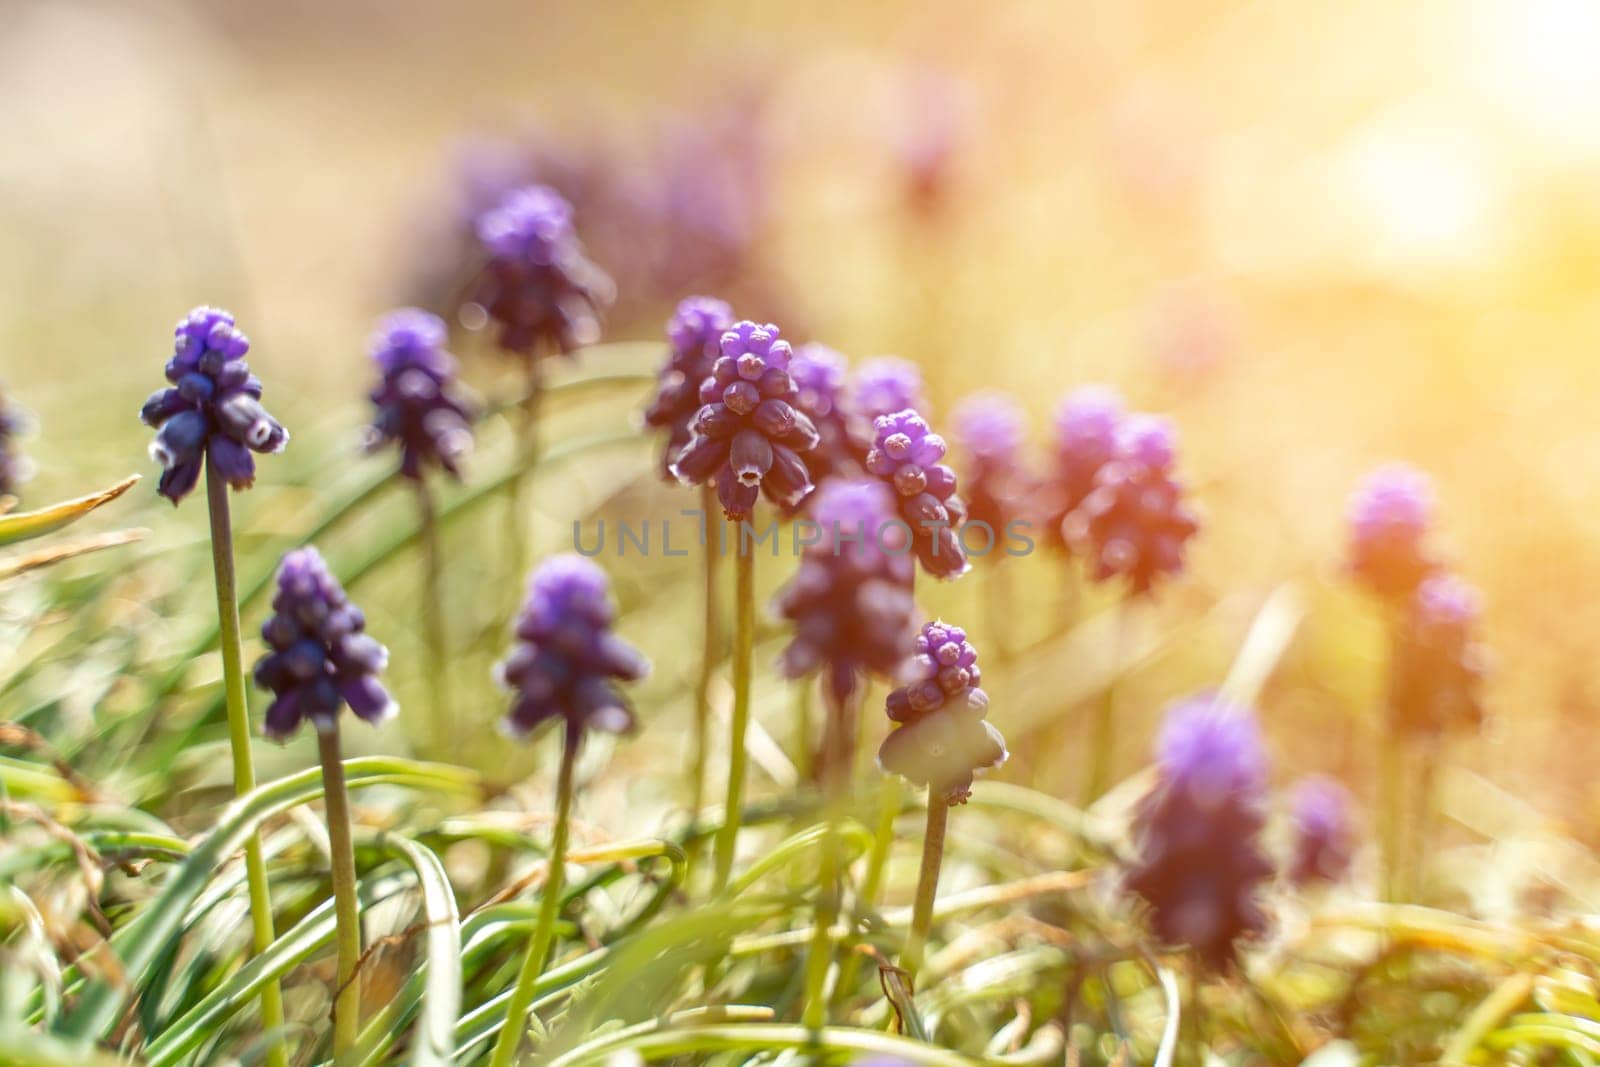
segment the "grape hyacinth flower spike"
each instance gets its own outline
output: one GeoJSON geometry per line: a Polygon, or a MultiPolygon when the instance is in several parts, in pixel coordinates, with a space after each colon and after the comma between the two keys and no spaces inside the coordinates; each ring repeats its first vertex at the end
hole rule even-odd
{"type": "Polygon", "coordinates": [[[795,350],[790,366],[790,373],[797,386],[795,406],[812,421],[819,433],[819,443],[805,458],[813,480],[819,484],[830,477],[852,477],[861,474],[858,438],[852,411],[848,408],[846,395],[847,365],[843,355],[824,345],[814,343],[801,346],[795,350]]]}
{"type": "MultiPolygon", "coordinates": [[[[804,1022],[817,1027],[826,1021],[825,981],[832,959],[831,931],[839,915],[840,825],[843,820],[850,773],[855,764],[857,692],[866,674],[897,680],[913,650],[915,604],[911,592],[911,558],[888,540],[904,533],[890,523],[895,513],[892,493],[876,479],[830,479],[815,493],[810,520],[819,529],[816,541],[808,547],[791,582],[778,594],[776,613],[795,624],[795,635],[780,657],[780,672],[793,680],[820,673],[827,704],[820,774],[827,805],[816,921],[805,974],[804,1022]]],[[[798,748],[808,754],[811,745],[809,725],[802,719],[798,748]]]]}
{"type": "Polygon", "coordinates": [[[1114,458],[1100,467],[1093,488],[1066,520],[1064,530],[1075,551],[1090,560],[1094,580],[1124,579],[1130,596],[1148,595],[1158,580],[1182,571],[1186,544],[1199,530],[1198,519],[1186,502],[1184,487],[1172,474],[1176,453],[1176,433],[1168,421],[1157,416],[1139,415],[1126,418],[1118,428],[1114,458]]]}
{"type": "Polygon", "coordinates": [[[448,700],[448,640],[445,626],[443,592],[443,562],[434,497],[426,478],[427,468],[437,466],[459,480],[461,462],[472,449],[471,408],[458,391],[455,360],[445,348],[448,333],[444,320],[421,309],[403,308],[381,318],[369,348],[381,380],[369,395],[376,411],[365,442],[368,452],[393,444],[400,450],[399,474],[413,486],[417,505],[424,571],[424,624],[428,655],[427,667],[433,744],[440,747],[446,737],[454,737],[448,700]]]}
{"type": "Polygon", "coordinates": [[[646,424],[667,434],[659,465],[664,477],[675,480],[671,470],[672,462],[691,438],[691,423],[701,407],[700,386],[711,375],[713,366],[720,353],[721,336],[734,324],[732,310],[727,302],[710,297],[692,296],[680,302],[667,325],[669,352],[667,362],[659,371],[656,392],[644,415],[646,424]]]}
{"type": "MultiPolygon", "coordinates": [[[[208,508],[234,789],[239,796],[252,790],[256,785],[244,678],[228,490],[250,488],[256,475],[253,453],[279,453],[290,435],[262,406],[263,383],[251,373],[244,357],[251,346],[229,312],[203,306],[193,310],[175,326],[173,354],[164,367],[169,386],[152,394],[142,407],[141,420],[158,431],[149,452],[164,467],[157,491],[176,505],[197,486],[203,468],[206,475],[208,508]]],[[[264,952],[275,940],[271,901],[259,833],[252,833],[244,842],[254,952],[264,952]]],[[[268,979],[261,991],[263,1029],[275,1034],[283,1030],[284,1017],[278,981],[268,979]]],[[[269,1067],[284,1067],[288,1057],[281,1041],[273,1039],[266,1050],[269,1067]]]]}
{"type": "Polygon", "coordinates": [[[900,965],[914,978],[921,962],[932,919],[949,809],[969,799],[975,772],[1000,766],[1008,756],[1003,736],[986,720],[989,699],[982,689],[976,653],[962,628],[937,621],[926,623],[918,637],[913,670],[921,677],[889,693],[885,711],[895,727],[880,747],[878,761],[883,770],[928,788],[927,824],[911,928],[900,965]]]}
{"type": "Polygon", "coordinates": [[[1476,588],[1453,574],[1439,572],[1422,581],[1412,598],[1398,632],[1391,677],[1390,708],[1394,733],[1411,738],[1430,738],[1452,729],[1476,730],[1484,721],[1481,689],[1488,670],[1489,655],[1476,633],[1482,612],[1481,597],[1476,588]]]}
{"type": "Polygon", "coordinates": [[[574,788],[574,771],[584,732],[592,730],[616,734],[631,733],[636,721],[618,683],[640,681],[648,672],[648,661],[614,632],[615,610],[605,572],[587,558],[568,554],[549,558],[536,569],[529,582],[524,606],[514,626],[514,647],[496,670],[498,681],[512,693],[512,706],[503,726],[508,735],[523,739],[556,720],[563,724],[563,743],[557,790],[557,814],[537,919],[491,1060],[492,1067],[508,1067],[515,1059],[539,978],[552,944],[562,889],[574,788]]]}
{"type": "MultiPolygon", "coordinates": [[[[953,412],[954,438],[967,463],[960,476],[969,523],[984,532],[985,546],[972,552],[992,557],[994,565],[1004,561],[1007,553],[994,551],[997,545],[1012,537],[1013,523],[1023,530],[1028,499],[1036,489],[1021,456],[1025,433],[1024,415],[1014,399],[1001,392],[982,392],[963,400],[953,412]]],[[[1012,596],[1010,569],[991,565],[985,577],[983,590],[988,637],[1000,662],[1010,658],[1012,596]]]]}
{"type": "Polygon", "coordinates": [[[951,580],[965,573],[970,565],[958,531],[966,518],[965,504],[957,494],[956,472],[944,462],[947,444],[916,411],[908,409],[879,417],[875,424],[875,440],[865,462],[869,472],[885,481],[895,493],[898,516],[911,532],[911,545],[916,558],[931,576],[951,580]]]}
{"type": "Polygon", "coordinates": [[[1428,475],[1404,463],[1390,463],[1373,470],[1352,493],[1346,512],[1349,535],[1348,569],[1360,585],[1390,606],[1405,604],[1437,563],[1425,541],[1432,524],[1435,494],[1428,475]]]}
{"type": "MultiPolygon", "coordinates": [[[[664,477],[675,480],[671,463],[692,438],[691,424],[701,407],[700,389],[721,353],[721,337],[734,323],[732,310],[728,302],[705,296],[692,296],[680,302],[666,327],[670,353],[658,376],[657,391],[645,413],[646,424],[666,434],[659,464],[664,477]]],[[[720,658],[720,625],[717,593],[719,562],[717,552],[703,552],[703,631],[695,693],[694,750],[690,770],[690,810],[697,820],[704,800],[711,717],[710,695],[715,666],[720,658]]],[[[715,489],[708,483],[701,485],[701,523],[708,523],[716,506],[715,489]]]]}
{"type": "Polygon", "coordinates": [[[141,420],[158,431],[149,451],[164,469],[157,491],[176,505],[197,486],[203,465],[230,487],[243,490],[253,484],[256,469],[252,453],[274,454],[283,450],[290,435],[261,405],[262,383],[251,372],[244,358],[250,347],[248,338],[236,328],[233,315],[220,309],[199,306],[176,326],[173,357],[166,364],[165,375],[171,385],[152,394],[142,407],[141,420]]]}
{"type": "Polygon", "coordinates": [[[387,663],[387,649],[366,633],[364,614],[352,603],[315,548],[308,546],[285,554],[278,572],[272,615],[262,626],[262,635],[270,650],[255,664],[255,682],[275,695],[265,718],[266,735],[284,741],[309,720],[316,729],[323,782],[336,921],[337,961],[333,1048],[336,1057],[346,1054],[356,1043],[361,1019],[358,968],[362,946],[350,812],[338,727],[338,715],[346,705],[361,720],[377,726],[395,715],[397,707],[378,678],[387,663]]]}
{"type": "Polygon", "coordinates": [[[32,477],[35,465],[18,449],[18,440],[32,428],[32,420],[28,413],[4,392],[0,390],[0,497],[16,496],[22,485],[32,477]]]}
{"type": "Polygon", "coordinates": [[[476,230],[487,261],[470,297],[499,328],[497,343],[504,350],[531,360],[540,354],[557,353],[567,355],[599,339],[602,314],[614,297],[614,286],[604,271],[587,258],[575,229],[571,205],[549,186],[532,185],[515,189],[478,218],[476,230]]]}
{"type": "Polygon", "coordinates": [[[719,355],[699,390],[701,405],[690,426],[691,438],[670,466],[673,474],[687,484],[713,483],[727,518],[737,521],[749,519],[761,493],[781,508],[794,508],[814,488],[810,472],[800,454],[814,450],[820,438],[812,421],[795,407],[797,391],[789,370],[792,350],[775,325],[741,321],[721,335],[719,355]]]}
{"type": "Polygon", "coordinates": [[[1094,488],[1100,469],[1113,458],[1116,448],[1117,430],[1125,416],[1122,398],[1108,386],[1086,385],[1072,391],[1058,405],[1054,418],[1054,445],[1050,470],[1041,488],[1042,508],[1041,520],[1046,544],[1070,555],[1073,547],[1064,528],[1067,520],[1094,488]]]}
{"type": "Polygon", "coordinates": [[[1190,947],[1206,970],[1219,971],[1233,963],[1240,943],[1263,933],[1268,921],[1256,898],[1274,868],[1259,843],[1266,817],[1267,764],[1253,712],[1214,694],[1201,694],[1170,709],[1157,746],[1156,782],[1137,810],[1134,831],[1137,859],[1127,873],[1127,886],[1148,904],[1152,929],[1164,943],[1190,947]]]}
{"type": "Polygon", "coordinates": [[[699,390],[702,404],[691,425],[691,438],[672,464],[672,473],[687,484],[714,485],[726,517],[738,523],[733,666],[734,703],[730,739],[730,767],[725,821],[715,843],[715,884],[722,889],[731,874],[739,825],[747,759],[745,737],[749,722],[754,632],[754,558],[745,527],[761,494],[783,509],[796,507],[814,488],[803,454],[815,448],[820,436],[811,421],[794,406],[796,387],[788,372],[792,352],[776,326],[741,321],[721,335],[720,354],[699,390]]]}
{"type": "Polygon", "coordinates": [[[538,420],[544,380],[540,357],[558,353],[567,355],[600,339],[602,314],[615,297],[611,278],[587,257],[575,231],[571,205],[548,186],[532,185],[514,189],[477,219],[476,230],[487,261],[470,294],[469,305],[498,326],[497,343],[501,349],[522,359],[525,379],[518,429],[518,472],[509,485],[507,533],[516,574],[526,570],[526,501],[528,484],[539,459],[538,420]]]}
{"type": "Polygon", "coordinates": [[[1293,830],[1292,857],[1287,871],[1290,883],[1302,887],[1319,883],[1337,883],[1349,874],[1355,847],[1355,833],[1350,813],[1351,799],[1347,790],[1336,780],[1323,776],[1312,776],[1301,780],[1292,792],[1291,819],[1293,830]]]}
{"type": "Polygon", "coordinates": [[[908,409],[929,410],[921,369],[916,363],[897,357],[885,356],[864,361],[854,374],[849,391],[849,406],[870,424],[880,417],[908,409]]]}

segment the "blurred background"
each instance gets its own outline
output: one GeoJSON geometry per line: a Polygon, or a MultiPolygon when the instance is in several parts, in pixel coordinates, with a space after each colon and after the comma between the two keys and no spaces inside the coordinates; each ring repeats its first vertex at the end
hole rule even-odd
{"type": "MultiPolygon", "coordinates": [[[[939,427],[961,395],[984,386],[1012,391],[1031,414],[1042,455],[1053,405],[1073,385],[1105,380],[1140,408],[1170,413],[1182,431],[1181,467],[1206,517],[1189,572],[1148,610],[1156,640],[1122,687],[1124,761],[1137,765],[1166,702],[1222,678],[1251,620],[1272,591],[1289,582],[1307,615],[1261,705],[1282,775],[1328,770],[1368,789],[1383,658],[1380,618],[1340,574],[1345,496],[1378,461],[1406,458],[1435,476],[1449,559],[1485,592],[1487,637],[1496,654],[1488,732],[1452,750],[1459,822],[1527,813],[1584,836],[1599,805],[1586,755],[1597,741],[1594,642],[1600,633],[1600,300],[1600,8],[1583,0],[1439,0],[1279,4],[1135,0],[970,4],[523,3],[0,3],[0,380],[39,417],[28,502],[76,494],[150,465],[135,410],[159,380],[172,322],[198,301],[231,307],[250,336],[270,407],[296,432],[300,468],[351,465],[370,374],[364,342],[375,316],[400,302],[446,307],[464,279],[463,218],[506,185],[537,176],[573,198],[589,251],[619,282],[607,340],[648,343],[610,356],[635,369],[655,366],[662,323],[676,298],[702,289],[730,297],[739,312],[852,355],[901,354],[923,365],[939,427]]],[[[539,506],[545,549],[567,547],[572,515],[599,506],[636,519],[692,503],[654,481],[646,444],[611,460],[625,476],[608,489],[596,464],[539,506]]],[[[682,580],[680,608],[650,597],[659,573],[637,563],[610,565],[665,689],[694,670],[680,620],[695,614],[692,561],[665,561],[682,580]]],[[[190,553],[163,593],[204,605],[198,506],[173,515],[141,487],[152,544],[190,553]]],[[[1066,572],[1042,553],[1014,564],[1018,648],[1046,624],[1066,572]]],[[[1071,717],[1077,700],[1056,683],[1092,672],[1092,655],[1009,695],[998,680],[993,719],[1071,717]]],[[[372,613],[405,676],[411,588],[399,580],[372,613]]],[[[291,529],[304,498],[284,489],[241,500],[248,530],[291,529]]],[[[1072,781],[1082,757],[1071,729],[1010,772],[1072,781]]],[[[455,347],[487,396],[502,384],[487,344],[463,335],[455,347]]],[[[978,595],[964,584],[928,594],[930,610],[973,611],[978,595]]],[[[481,587],[459,582],[458,629],[471,631],[481,587]]],[[[472,571],[480,543],[458,530],[459,568],[472,571]]],[[[127,608],[154,643],[166,624],[127,608]]],[[[659,719],[681,729],[687,703],[659,719]]]]}

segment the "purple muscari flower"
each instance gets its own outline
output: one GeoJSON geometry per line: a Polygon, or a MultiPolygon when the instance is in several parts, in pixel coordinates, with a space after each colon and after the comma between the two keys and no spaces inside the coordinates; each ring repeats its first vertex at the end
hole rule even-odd
{"type": "Polygon", "coordinates": [[[1066,396],[1056,409],[1054,453],[1050,472],[1042,487],[1042,523],[1047,543],[1060,550],[1071,552],[1072,548],[1064,530],[1066,520],[1092,490],[1101,467],[1112,459],[1116,450],[1117,429],[1124,417],[1123,401],[1115,391],[1105,386],[1090,385],[1080,387],[1066,396]]]}
{"type": "Polygon", "coordinates": [[[870,422],[882,416],[908,409],[926,410],[928,406],[924,393],[923,377],[919,365],[897,357],[879,357],[863,362],[854,375],[850,396],[851,407],[860,416],[870,422]]]}
{"type": "Polygon", "coordinates": [[[935,621],[925,624],[917,639],[913,668],[916,679],[888,694],[885,713],[899,726],[883,741],[878,757],[881,768],[938,791],[949,805],[964,803],[970,795],[975,771],[1000,766],[1008,756],[1003,737],[986,719],[989,698],[979,686],[981,679],[976,653],[962,628],[935,621]]]}
{"type": "Polygon", "coordinates": [[[578,555],[566,554],[548,558],[532,573],[524,605],[514,627],[515,645],[496,669],[497,678],[513,695],[513,704],[503,727],[510,736],[521,737],[557,718],[564,718],[569,734],[591,729],[620,734],[632,731],[635,717],[616,683],[639,681],[649,672],[645,658],[611,630],[615,615],[606,574],[596,564],[578,555]]]}
{"type": "Polygon", "coordinates": [[[1456,576],[1441,571],[1422,580],[1396,628],[1390,688],[1390,711],[1395,728],[1409,734],[1436,734],[1451,727],[1477,728],[1485,719],[1480,692],[1488,670],[1489,654],[1476,635],[1481,611],[1481,599],[1476,589],[1456,576]]]}
{"type": "Polygon", "coordinates": [[[535,185],[516,189],[477,219],[478,240],[489,257],[471,296],[500,327],[498,344],[508,351],[531,357],[540,349],[568,354],[599,339],[601,312],[614,298],[614,288],[607,274],[587,258],[573,228],[572,210],[568,202],[550,187],[535,185]]]}
{"type": "Polygon", "coordinates": [[[1095,581],[1125,577],[1131,594],[1147,594],[1159,578],[1182,570],[1185,544],[1199,529],[1198,520],[1185,502],[1183,485],[1170,474],[1175,457],[1175,432],[1167,421],[1153,416],[1131,416],[1118,429],[1115,457],[1099,469],[1093,489],[1067,518],[1062,527],[1074,551],[1092,560],[1095,581]]]}
{"type": "Polygon", "coordinates": [[[459,478],[459,462],[472,449],[471,410],[456,394],[456,362],[445,349],[448,329],[441,318],[420,309],[408,308],[395,311],[381,319],[369,347],[382,379],[369,395],[377,411],[365,444],[370,451],[397,441],[401,454],[400,474],[414,480],[422,479],[425,466],[431,461],[459,478]]]}
{"type": "Polygon", "coordinates": [[[853,691],[859,676],[869,673],[896,680],[912,652],[915,606],[910,587],[912,562],[905,550],[903,529],[891,522],[895,516],[893,494],[878,481],[829,479],[816,492],[810,513],[821,538],[808,547],[791,582],[779,593],[775,606],[778,614],[795,624],[795,635],[780,657],[780,669],[787,678],[800,678],[822,668],[834,695],[840,705],[853,691]]]}
{"type": "Polygon", "coordinates": [[[740,321],[720,337],[720,354],[700,389],[701,407],[690,424],[691,439],[671,464],[671,472],[686,484],[714,483],[726,516],[735,520],[748,519],[762,490],[779,508],[794,508],[814,487],[806,464],[799,454],[816,448],[820,434],[807,416],[795,408],[797,390],[788,370],[792,352],[776,326],[740,321]]]}
{"type": "Polygon", "coordinates": [[[0,391],[0,496],[15,495],[23,484],[31,478],[34,468],[32,462],[17,449],[17,440],[32,429],[32,419],[21,406],[11,401],[7,395],[0,391]]]}
{"type": "Polygon", "coordinates": [[[1153,929],[1163,942],[1191,947],[1209,968],[1223,969],[1234,957],[1237,942],[1261,934],[1268,924],[1256,894],[1273,869],[1258,840],[1265,823],[1267,765],[1253,712],[1216,695],[1204,693],[1170,709],[1157,748],[1157,781],[1137,812],[1134,831],[1138,859],[1127,874],[1127,885],[1150,906],[1153,929]]]}
{"type": "Polygon", "coordinates": [[[865,460],[869,472],[885,480],[895,491],[898,515],[912,531],[912,546],[924,569],[938,578],[954,578],[964,573],[970,566],[957,531],[966,518],[965,504],[956,493],[957,476],[952,468],[942,462],[946,453],[945,442],[916,411],[909,409],[878,417],[875,424],[875,441],[865,460]]]}
{"type": "Polygon", "coordinates": [[[224,310],[199,306],[176,326],[174,352],[164,371],[172,386],[153,393],[142,407],[141,419],[158,431],[149,453],[165,468],[157,491],[175,504],[196,487],[206,457],[231,487],[242,490],[254,483],[255,465],[251,453],[281,452],[289,439],[288,431],[261,406],[262,384],[250,371],[244,358],[250,341],[235,328],[233,316],[224,310]]]}
{"type": "Polygon", "coordinates": [[[264,722],[265,735],[281,740],[293,735],[306,718],[320,731],[334,730],[338,712],[345,703],[360,718],[375,726],[394,716],[398,708],[377,678],[387,663],[387,649],[364,631],[366,617],[352,604],[316,549],[309,546],[286,553],[279,568],[272,615],[263,625],[261,633],[270,650],[255,664],[255,682],[275,695],[264,722]]]}
{"type": "Polygon", "coordinates": [[[819,443],[806,459],[815,482],[834,476],[848,477],[860,474],[857,438],[861,435],[853,429],[852,413],[847,410],[844,393],[848,366],[843,355],[824,345],[813,343],[800,346],[794,352],[789,371],[797,387],[795,406],[812,421],[819,433],[819,443]]]}
{"type": "Polygon", "coordinates": [[[1394,604],[1404,603],[1438,564],[1423,542],[1431,525],[1434,497],[1432,483],[1426,474],[1408,464],[1390,463],[1373,470],[1358,486],[1348,502],[1349,566],[1358,581],[1376,595],[1394,604]]]}
{"type": "Polygon", "coordinates": [[[710,297],[694,296],[681,301],[666,327],[670,346],[668,360],[659,373],[657,391],[645,414],[646,424],[667,431],[668,439],[661,455],[661,468],[664,476],[671,478],[671,461],[691,439],[690,423],[702,405],[699,396],[700,385],[709,377],[720,350],[720,338],[734,323],[731,307],[724,301],[710,297]]]}
{"type": "Polygon", "coordinates": [[[1350,813],[1351,799],[1347,790],[1336,780],[1322,776],[1311,776],[1300,781],[1294,789],[1291,805],[1291,817],[1294,833],[1293,854],[1288,873],[1292,884],[1303,886],[1321,882],[1330,883],[1341,881],[1349,872],[1355,847],[1354,832],[1350,813]]]}
{"type": "Polygon", "coordinates": [[[1023,413],[1006,393],[988,392],[971,396],[958,405],[953,415],[956,440],[967,457],[968,466],[962,479],[969,517],[972,521],[985,523],[998,535],[1018,511],[1029,486],[1020,455],[1025,431],[1023,413]]]}

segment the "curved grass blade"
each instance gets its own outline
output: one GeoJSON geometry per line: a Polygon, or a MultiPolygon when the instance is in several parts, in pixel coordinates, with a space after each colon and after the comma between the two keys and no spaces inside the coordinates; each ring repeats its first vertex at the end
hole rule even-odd
{"type": "MultiPolygon", "coordinates": [[[[87,985],[77,1005],[58,1021],[56,1031],[70,1038],[103,1038],[117,1019],[129,991],[128,983],[136,984],[145,970],[153,965],[167,945],[182,934],[185,913],[219,868],[263,820],[322,796],[320,769],[310,768],[267,784],[233,801],[223,812],[212,832],[197,845],[160,893],[129,926],[118,954],[121,981],[101,976],[87,985]]],[[[349,788],[391,783],[426,790],[473,791],[477,779],[470,772],[442,765],[383,757],[361,757],[345,761],[349,788]]]]}
{"type": "Polygon", "coordinates": [[[0,547],[47,534],[71,524],[94,510],[119,497],[140,480],[140,476],[135,474],[104,490],[38,510],[27,512],[16,512],[0,515],[0,547]]]}
{"type": "MultiPolygon", "coordinates": [[[[319,905],[292,928],[281,935],[264,951],[250,960],[149,1043],[144,1052],[146,1067],[162,1067],[179,1062],[186,1054],[216,1034],[219,1025],[237,1011],[253,1006],[260,989],[270,980],[279,978],[332,943],[335,925],[332,899],[319,905]]],[[[392,873],[385,876],[364,878],[358,890],[362,905],[369,908],[411,885],[410,877],[392,873]]]]}
{"type": "Polygon", "coordinates": [[[422,888],[424,917],[427,924],[426,950],[427,966],[422,1012],[414,1039],[413,1063],[421,1067],[449,1064],[454,1058],[456,1024],[459,1016],[462,996],[462,940],[459,914],[450,882],[437,854],[407,838],[392,836],[385,841],[388,847],[403,857],[413,867],[422,888]]]}

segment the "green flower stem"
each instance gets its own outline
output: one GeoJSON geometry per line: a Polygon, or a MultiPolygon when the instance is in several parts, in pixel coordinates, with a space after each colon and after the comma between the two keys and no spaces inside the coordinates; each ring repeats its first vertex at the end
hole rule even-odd
{"type": "Polygon", "coordinates": [[[819,1029],[827,1024],[826,978],[832,962],[833,943],[830,933],[839,916],[841,899],[841,846],[839,828],[845,816],[845,807],[852,775],[857,732],[854,717],[853,694],[841,694],[832,682],[825,684],[828,705],[824,727],[823,757],[821,770],[826,798],[825,835],[822,843],[815,926],[806,964],[802,1021],[808,1029],[819,1029]]]}
{"type": "Polygon", "coordinates": [[[818,769],[814,765],[814,753],[812,748],[814,685],[809,679],[803,679],[795,686],[795,729],[793,757],[799,780],[803,783],[812,780],[818,769]]]}
{"type": "Polygon", "coordinates": [[[491,1067],[510,1067],[515,1058],[539,979],[551,946],[561,896],[574,790],[574,774],[581,733],[568,725],[565,730],[557,788],[557,810],[545,879],[534,933],[523,962],[507,1009],[506,1022],[498,1035],[491,1059],[491,1067]]]}
{"type": "Polygon", "coordinates": [[[437,754],[448,743],[459,754],[461,733],[454,729],[447,693],[448,644],[442,587],[443,563],[435,500],[425,478],[418,478],[415,483],[424,573],[424,628],[428,659],[425,670],[429,692],[429,707],[432,725],[430,740],[437,754]]]}
{"type": "Polygon", "coordinates": [[[714,490],[709,484],[701,487],[701,515],[705,528],[703,590],[704,625],[700,667],[694,694],[694,731],[691,782],[691,815],[694,825],[698,826],[704,801],[707,765],[710,743],[711,707],[710,692],[720,649],[720,623],[718,605],[718,576],[720,557],[709,526],[718,506],[714,490]]]}
{"type": "Polygon", "coordinates": [[[318,741],[330,851],[331,873],[335,904],[337,964],[333,1020],[333,1054],[336,1062],[345,1057],[357,1044],[361,1022],[360,987],[358,970],[361,954],[361,932],[350,811],[336,718],[331,724],[317,724],[318,741]]]}
{"type": "Polygon", "coordinates": [[[719,894],[726,886],[732,873],[739,829],[748,759],[746,739],[751,709],[752,664],[755,623],[754,563],[753,550],[741,530],[736,561],[736,610],[734,655],[732,667],[734,698],[730,743],[731,748],[725,810],[727,814],[715,844],[715,889],[719,894]]]}
{"type": "MultiPolygon", "coordinates": [[[[231,518],[226,481],[207,458],[207,491],[227,716],[236,796],[252,791],[256,784],[250,747],[251,737],[243,669],[236,579],[232,547],[231,518]]],[[[275,933],[269,887],[259,832],[252,832],[244,844],[254,953],[260,954],[275,941],[275,933]]],[[[262,1029],[269,1034],[280,1035],[286,1023],[279,983],[275,980],[264,984],[261,994],[262,1029]]],[[[286,1067],[289,1058],[280,1038],[274,1035],[266,1051],[267,1067],[286,1067]]]]}
{"type": "MultiPolygon", "coordinates": [[[[520,419],[516,428],[514,471],[508,494],[508,533],[514,574],[520,576],[528,570],[530,559],[526,518],[527,490],[539,458],[538,422],[544,389],[543,373],[537,353],[529,352],[525,358],[525,376],[527,388],[519,404],[520,419]]],[[[517,581],[510,584],[514,610],[519,590],[517,581]]]]}
{"type": "Polygon", "coordinates": [[[949,806],[936,790],[929,788],[927,823],[924,837],[922,856],[909,936],[901,958],[901,968],[906,971],[913,986],[925,954],[926,944],[931,926],[948,820],[949,806]]]}

